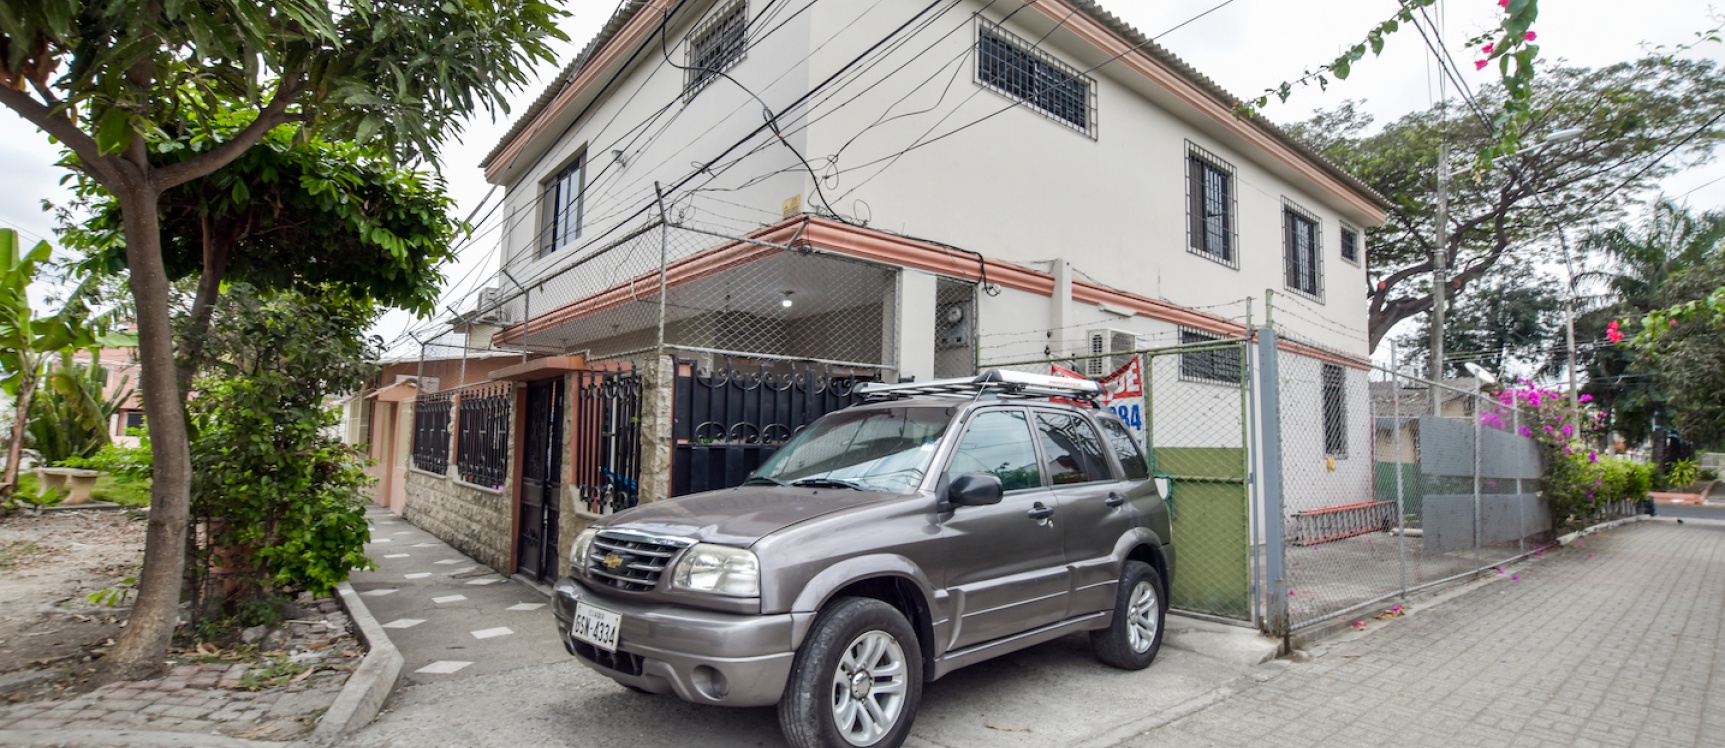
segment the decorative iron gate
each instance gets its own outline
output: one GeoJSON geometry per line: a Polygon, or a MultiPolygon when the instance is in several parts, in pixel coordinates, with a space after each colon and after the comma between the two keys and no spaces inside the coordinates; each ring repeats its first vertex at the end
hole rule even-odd
{"type": "Polygon", "coordinates": [[[584,371],[577,373],[572,453],[573,480],[580,500],[587,511],[606,514],[635,506],[638,502],[641,454],[642,377],[634,372],[584,371]]]}
{"type": "Polygon", "coordinates": [[[728,362],[723,369],[702,373],[693,361],[677,360],[673,436],[675,445],[671,495],[678,496],[739,485],[749,474],[797,432],[820,416],[862,401],[854,389],[856,385],[875,377],[835,376],[810,366],[791,372],[769,372],[764,365],[753,371],[739,371],[728,362]]]}
{"type": "Polygon", "coordinates": [[[558,575],[557,557],[564,392],[564,379],[559,377],[528,384],[525,398],[520,513],[517,549],[517,565],[520,572],[542,581],[554,581],[558,575]]]}

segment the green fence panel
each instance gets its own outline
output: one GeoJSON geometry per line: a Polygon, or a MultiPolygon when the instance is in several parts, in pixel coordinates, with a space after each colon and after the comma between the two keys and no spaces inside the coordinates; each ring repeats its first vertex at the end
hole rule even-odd
{"type": "Polygon", "coordinates": [[[1242,448],[1155,448],[1157,475],[1169,478],[1171,502],[1174,510],[1173,538],[1178,555],[1171,602],[1173,608],[1242,620],[1250,620],[1251,594],[1249,502],[1245,477],[1245,454],[1242,448]]]}

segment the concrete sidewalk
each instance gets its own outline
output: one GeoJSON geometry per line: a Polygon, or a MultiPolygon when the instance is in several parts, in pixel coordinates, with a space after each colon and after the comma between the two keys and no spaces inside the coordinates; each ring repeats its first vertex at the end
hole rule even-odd
{"type": "Polygon", "coordinates": [[[366,545],[367,555],[378,565],[375,570],[353,573],[349,582],[404,657],[402,687],[496,673],[533,665],[565,662],[570,659],[558,642],[546,595],[538,589],[502,575],[464,555],[441,540],[378,506],[368,509],[372,541],[366,545]]]}
{"type": "Polygon", "coordinates": [[[1379,748],[1383,746],[1627,746],[1663,748],[1725,745],[1725,544],[1725,523],[1661,518],[1595,534],[1450,599],[1395,621],[1370,622],[1368,631],[1331,641],[1316,658],[1196,714],[1120,743],[1148,748],[1255,745],[1379,748]]]}

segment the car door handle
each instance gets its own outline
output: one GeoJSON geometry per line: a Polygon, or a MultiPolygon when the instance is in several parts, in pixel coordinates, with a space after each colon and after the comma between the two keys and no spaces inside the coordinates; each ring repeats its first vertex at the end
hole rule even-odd
{"type": "Polygon", "coordinates": [[[1042,520],[1051,517],[1054,512],[1054,509],[1045,505],[1038,501],[1027,513],[1028,517],[1035,520],[1042,520]]]}
{"type": "Polygon", "coordinates": [[[1107,499],[1104,501],[1105,505],[1111,508],[1117,508],[1121,506],[1126,502],[1125,498],[1117,492],[1110,492],[1107,499]]]}

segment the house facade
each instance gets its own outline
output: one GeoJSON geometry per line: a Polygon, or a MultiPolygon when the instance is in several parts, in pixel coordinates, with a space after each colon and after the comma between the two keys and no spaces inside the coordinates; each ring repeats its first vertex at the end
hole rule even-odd
{"type": "MultiPolygon", "coordinates": [[[[1080,0],[839,3],[692,0],[625,3],[483,162],[486,178],[503,189],[497,278],[468,317],[498,326],[492,345],[525,354],[526,363],[493,372],[486,395],[508,401],[508,433],[491,433],[457,415],[448,427],[454,462],[488,449],[510,454],[493,493],[410,464],[404,508],[460,517],[450,535],[493,535],[486,561],[548,579],[566,564],[568,540],[593,517],[634,503],[734,483],[804,422],[848,402],[852,382],[964,376],[993,365],[1029,366],[1059,360],[1101,376],[1133,350],[1237,338],[1271,314],[1288,347],[1307,354],[1314,413],[1351,411],[1353,418],[1313,416],[1327,437],[1307,456],[1347,490],[1370,491],[1364,229],[1385,219],[1383,199],[1261,118],[1236,116],[1231,95],[1093,3],[1080,0]],[[1361,387],[1329,388],[1346,377],[1361,387]]],[[[1239,352],[1180,365],[1195,396],[1238,397],[1242,365],[1239,352]]],[[[435,419],[441,405],[416,397],[415,410],[435,419]]],[[[1178,443],[1181,435],[1152,428],[1150,439],[1178,443]]]]}

